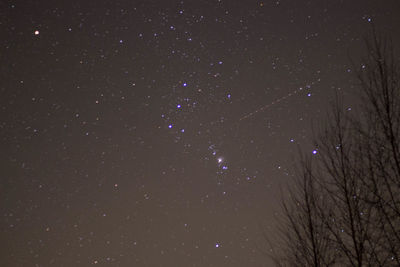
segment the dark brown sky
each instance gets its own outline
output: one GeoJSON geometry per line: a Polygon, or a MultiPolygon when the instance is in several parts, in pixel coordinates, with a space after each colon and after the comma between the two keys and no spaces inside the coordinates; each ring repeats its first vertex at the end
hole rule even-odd
{"type": "Polygon", "coordinates": [[[385,33],[391,34],[399,45],[400,5],[398,0],[306,1],[229,1],[225,0],[185,1],[1,1],[0,8],[0,76],[0,227],[2,244],[0,258],[1,266],[195,266],[271,266],[269,260],[259,251],[265,247],[262,231],[271,231],[274,210],[279,212],[278,199],[280,186],[290,181],[298,147],[313,154],[311,125],[323,120],[327,105],[335,91],[346,97],[346,109],[355,104],[353,71],[348,57],[353,58],[357,65],[362,45],[362,37],[370,28],[372,22],[385,33]]]}

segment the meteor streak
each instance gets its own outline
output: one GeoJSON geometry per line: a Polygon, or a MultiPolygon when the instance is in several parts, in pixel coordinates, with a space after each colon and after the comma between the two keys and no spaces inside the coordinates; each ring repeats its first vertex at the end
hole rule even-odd
{"type": "Polygon", "coordinates": [[[238,120],[241,121],[249,118],[255,115],[260,112],[264,111],[274,105],[296,94],[300,91],[303,90],[303,87],[301,87],[297,89],[278,99],[277,99],[270,103],[250,113],[245,115],[238,120]]]}

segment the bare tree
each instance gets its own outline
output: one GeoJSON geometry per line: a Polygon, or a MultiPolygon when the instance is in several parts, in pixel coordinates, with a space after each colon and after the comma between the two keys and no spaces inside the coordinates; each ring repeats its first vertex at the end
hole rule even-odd
{"type": "Polygon", "coordinates": [[[398,61],[395,57],[391,40],[380,35],[373,29],[372,33],[365,41],[368,53],[364,60],[366,62],[358,72],[358,77],[360,81],[363,95],[362,107],[364,116],[360,119],[357,125],[358,131],[362,139],[363,152],[366,156],[366,163],[369,169],[362,180],[370,194],[367,200],[372,206],[377,215],[375,225],[376,230],[381,233],[375,241],[382,263],[387,264],[393,262],[396,266],[400,266],[400,73],[398,61]]]}
{"type": "Polygon", "coordinates": [[[370,36],[365,39],[367,54],[357,72],[362,98],[359,112],[351,116],[344,112],[339,100],[336,101],[325,124],[318,131],[315,140],[319,153],[312,161],[307,158],[302,157],[296,181],[289,189],[289,198],[283,201],[281,218],[278,229],[278,241],[273,244],[272,257],[277,266],[400,266],[400,82],[400,74],[397,60],[394,55],[391,41],[377,34],[374,28],[370,36]]]}
{"type": "Polygon", "coordinates": [[[370,262],[368,242],[371,229],[371,208],[365,200],[365,194],[368,194],[364,188],[361,178],[364,168],[363,159],[360,154],[359,136],[353,134],[353,129],[348,118],[342,112],[341,104],[337,101],[335,105],[331,116],[328,117],[328,121],[323,130],[317,138],[316,142],[319,148],[318,167],[318,176],[315,176],[316,180],[321,186],[321,190],[328,203],[327,208],[321,209],[320,218],[323,221],[326,228],[331,234],[335,246],[340,252],[342,259],[350,266],[363,266],[370,262]]]}
{"type": "Polygon", "coordinates": [[[329,233],[326,229],[324,223],[320,219],[321,208],[326,206],[326,205],[313,176],[311,162],[309,157],[304,157],[301,163],[298,171],[299,175],[288,191],[289,199],[282,201],[282,216],[278,217],[277,232],[274,239],[268,239],[272,249],[270,255],[277,266],[333,266],[335,262],[335,252],[329,237],[329,233]]]}

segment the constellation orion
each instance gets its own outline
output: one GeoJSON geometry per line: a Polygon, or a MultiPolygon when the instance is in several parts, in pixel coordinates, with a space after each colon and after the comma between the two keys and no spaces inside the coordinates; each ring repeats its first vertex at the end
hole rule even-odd
{"type": "MultiPolygon", "coordinates": [[[[234,139],[238,137],[241,121],[248,119],[266,110],[275,105],[276,105],[290,97],[295,95],[304,90],[305,88],[310,89],[314,82],[312,82],[304,87],[299,87],[285,95],[257,109],[250,113],[244,115],[237,120],[233,121],[230,127],[229,127],[232,131],[234,139]]],[[[218,145],[213,142],[209,139],[208,145],[208,149],[212,156],[210,158],[206,155],[205,159],[214,159],[217,166],[216,175],[218,179],[218,185],[224,185],[223,181],[225,176],[230,171],[229,160],[225,159],[225,158],[221,152],[217,147],[218,145]]],[[[240,172],[246,176],[246,180],[249,181],[255,178],[257,174],[251,174],[245,168],[240,172]]],[[[224,118],[222,117],[215,121],[209,122],[210,126],[220,124],[224,124],[224,118]]],[[[170,129],[175,128],[175,126],[164,113],[162,117],[168,121],[168,128],[170,129]]],[[[176,106],[176,110],[180,110],[184,107],[180,102],[176,106]]],[[[186,131],[183,127],[181,130],[176,132],[182,134],[186,131]]],[[[188,85],[184,82],[181,86],[185,87],[188,85]]],[[[227,191],[223,191],[222,194],[225,195],[227,191]]],[[[180,137],[176,139],[176,140],[180,140],[180,137]]],[[[190,143],[188,146],[184,147],[190,147],[190,143]]],[[[230,95],[227,96],[230,98],[230,95]]]]}

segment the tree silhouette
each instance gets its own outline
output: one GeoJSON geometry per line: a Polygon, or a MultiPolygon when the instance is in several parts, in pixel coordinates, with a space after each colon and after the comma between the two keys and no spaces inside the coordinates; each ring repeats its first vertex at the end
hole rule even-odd
{"type": "Polygon", "coordinates": [[[391,40],[372,29],[371,33],[365,38],[366,54],[356,72],[357,77],[360,83],[359,90],[361,101],[358,112],[353,113],[345,112],[338,96],[327,119],[317,131],[314,142],[318,147],[318,155],[311,157],[302,155],[295,180],[288,190],[290,196],[282,200],[282,215],[279,219],[277,235],[270,243],[271,247],[270,255],[277,266],[400,266],[400,83],[400,75],[398,61],[395,57],[391,40]]]}

